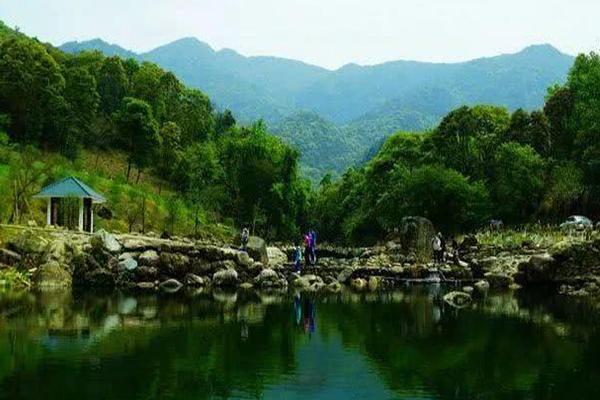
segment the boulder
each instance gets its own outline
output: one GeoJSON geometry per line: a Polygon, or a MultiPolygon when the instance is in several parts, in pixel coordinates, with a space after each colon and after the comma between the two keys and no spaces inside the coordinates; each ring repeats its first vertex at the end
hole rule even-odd
{"type": "Polygon", "coordinates": [[[95,232],[91,240],[92,246],[98,248],[102,248],[111,253],[116,253],[121,252],[122,246],[115,236],[102,229],[96,232],[95,232]]]}
{"type": "Polygon", "coordinates": [[[189,257],[180,253],[162,252],[159,257],[158,263],[160,271],[165,274],[169,276],[174,276],[179,278],[183,278],[187,273],[191,272],[191,265],[189,257]]]}
{"type": "Polygon", "coordinates": [[[183,287],[182,283],[175,279],[169,279],[165,281],[161,283],[160,282],[159,288],[164,291],[168,293],[174,293],[178,291],[183,287]]]}
{"type": "Polygon", "coordinates": [[[466,286],[462,288],[462,291],[466,293],[471,294],[474,292],[474,288],[471,286],[466,286]]]}
{"type": "Polygon", "coordinates": [[[332,282],[327,285],[327,291],[331,292],[332,293],[337,293],[341,292],[342,288],[342,286],[339,282],[335,281],[336,282],[332,282]]]}
{"type": "Polygon", "coordinates": [[[489,284],[493,288],[500,288],[505,289],[510,287],[514,282],[513,278],[509,275],[505,273],[499,272],[489,272],[484,275],[489,284]]]}
{"type": "Polygon", "coordinates": [[[404,252],[408,254],[414,254],[417,261],[427,261],[431,260],[433,253],[432,244],[432,240],[435,234],[436,234],[435,229],[431,221],[425,218],[416,216],[402,218],[398,229],[399,239],[404,252]]]}
{"type": "Polygon", "coordinates": [[[287,287],[287,280],[283,277],[278,274],[274,270],[266,268],[262,270],[256,278],[254,282],[256,286],[263,288],[280,288],[287,287]]]}
{"type": "Polygon", "coordinates": [[[361,278],[356,278],[351,281],[351,287],[356,290],[361,291],[365,289],[367,287],[368,283],[365,279],[361,278]]]}
{"type": "Polygon", "coordinates": [[[54,289],[71,287],[72,283],[72,276],[68,271],[55,260],[50,260],[38,268],[34,275],[33,280],[36,287],[40,289],[54,289]]]}
{"type": "Polygon", "coordinates": [[[137,278],[137,280],[142,282],[147,281],[153,281],[157,279],[159,275],[159,270],[155,267],[140,266],[136,269],[135,270],[135,274],[137,278]]]}
{"type": "Polygon", "coordinates": [[[544,254],[532,256],[528,262],[521,263],[519,266],[519,282],[525,284],[549,283],[554,280],[557,264],[556,260],[549,254],[544,254]]]}
{"type": "Polygon", "coordinates": [[[138,260],[138,264],[142,266],[155,266],[159,263],[160,258],[158,254],[155,250],[147,250],[139,255],[138,260]]]}
{"type": "Polygon", "coordinates": [[[141,290],[155,290],[156,288],[155,284],[152,282],[141,282],[136,284],[136,287],[141,290]]]}
{"type": "Polygon", "coordinates": [[[474,284],[475,289],[476,289],[481,292],[485,292],[489,290],[490,286],[489,282],[485,280],[480,280],[474,284]]]}
{"type": "Polygon", "coordinates": [[[350,267],[347,267],[339,273],[337,279],[337,281],[343,284],[347,283],[351,277],[354,272],[354,268],[350,267]]]}
{"type": "Polygon", "coordinates": [[[448,304],[453,307],[458,308],[463,308],[468,306],[472,301],[471,295],[465,292],[459,291],[453,291],[443,296],[443,300],[448,304]]]}
{"type": "Polygon", "coordinates": [[[249,256],[248,253],[244,252],[238,252],[237,255],[236,261],[239,266],[248,268],[249,267],[253,267],[254,263],[254,259],[249,256]]]}
{"type": "Polygon", "coordinates": [[[213,284],[216,286],[237,286],[238,282],[238,274],[236,270],[232,269],[228,269],[219,271],[213,274],[213,284]]]}
{"type": "Polygon", "coordinates": [[[205,279],[197,275],[193,274],[189,273],[191,274],[187,274],[184,280],[185,285],[194,287],[198,287],[205,286],[207,283],[205,279]]]}
{"type": "Polygon", "coordinates": [[[118,263],[119,269],[123,270],[132,271],[138,268],[138,263],[135,259],[131,258],[126,258],[124,259],[118,263]]]}
{"type": "Polygon", "coordinates": [[[371,291],[376,291],[379,287],[381,283],[381,278],[376,276],[371,276],[368,281],[368,289],[371,291]]]}
{"type": "Polygon", "coordinates": [[[267,250],[266,242],[262,238],[255,236],[250,236],[248,242],[246,250],[249,256],[256,261],[260,262],[264,265],[269,265],[269,258],[267,250]]]}
{"type": "Polygon", "coordinates": [[[288,259],[287,255],[283,251],[276,247],[267,247],[267,253],[269,261],[269,266],[274,267],[282,266],[288,264],[288,259]]]}
{"type": "Polygon", "coordinates": [[[317,282],[323,283],[322,279],[318,276],[309,274],[309,275],[300,276],[296,276],[296,277],[293,282],[294,282],[294,286],[298,288],[303,290],[307,290],[317,282]]]}

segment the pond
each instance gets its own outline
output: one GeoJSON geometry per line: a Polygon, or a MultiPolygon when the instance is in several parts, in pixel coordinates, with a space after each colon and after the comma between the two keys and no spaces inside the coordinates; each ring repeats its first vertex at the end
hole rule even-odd
{"type": "Polygon", "coordinates": [[[457,310],[444,305],[441,297],[445,289],[439,286],[422,286],[389,293],[354,294],[349,292],[331,296],[281,295],[246,293],[205,292],[181,295],[133,295],[121,293],[0,293],[0,399],[200,399],[204,398],[339,399],[600,399],[600,313],[588,303],[542,293],[489,294],[467,309],[457,310]]]}

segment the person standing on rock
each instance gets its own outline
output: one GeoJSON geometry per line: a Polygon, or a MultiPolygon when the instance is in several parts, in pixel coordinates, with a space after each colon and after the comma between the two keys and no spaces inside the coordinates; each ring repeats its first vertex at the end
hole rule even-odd
{"type": "Polygon", "coordinates": [[[304,253],[305,265],[308,266],[311,260],[311,241],[310,234],[308,233],[304,235],[304,253]]]}
{"type": "Polygon", "coordinates": [[[241,241],[242,249],[243,251],[247,251],[247,247],[249,239],[249,231],[247,227],[244,227],[241,234],[241,241]]]}
{"type": "Polygon", "coordinates": [[[313,265],[316,264],[317,260],[316,251],[316,246],[317,236],[315,231],[314,230],[310,230],[309,235],[310,235],[311,255],[311,262],[313,265]]]}
{"type": "Polygon", "coordinates": [[[302,252],[299,246],[295,245],[293,253],[293,258],[294,262],[295,272],[300,273],[301,273],[302,259],[302,252]]]}

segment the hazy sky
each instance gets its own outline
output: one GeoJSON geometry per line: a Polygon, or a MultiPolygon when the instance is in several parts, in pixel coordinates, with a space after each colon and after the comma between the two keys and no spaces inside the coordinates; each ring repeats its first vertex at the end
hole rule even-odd
{"type": "Polygon", "coordinates": [[[399,59],[451,62],[517,51],[530,44],[549,43],[570,54],[600,48],[600,0],[147,0],[0,0],[0,18],[10,26],[18,26],[24,32],[55,44],[71,40],[83,40],[98,37],[136,51],[144,51],[185,36],[195,36],[217,49],[228,47],[246,55],[272,55],[297,59],[331,68],[351,62],[370,64],[399,59]]]}

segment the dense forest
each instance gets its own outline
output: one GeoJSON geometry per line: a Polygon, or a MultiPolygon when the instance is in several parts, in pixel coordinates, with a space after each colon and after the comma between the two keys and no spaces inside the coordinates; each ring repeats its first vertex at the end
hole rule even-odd
{"type": "MultiPolygon", "coordinates": [[[[176,76],[154,64],[88,50],[71,55],[0,25],[0,131],[5,131],[0,140],[0,176],[3,180],[4,203],[12,205],[0,215],[4,221],[19,222],[24,214],[43,213],[42,206],[28,203],[27,194],[60,175],[76,171],[108,192],[110,209],[125,223],[109,227],[133,230],[160,229],[192,234],[211,223],[221,222],[232,227],[251,225],[257,233],[273,239],[297,239],[300,230],[313,226],[324,240],[364,244],[384,239],[406,215],[428,216],[444,232],[461,232],[485,226],[490,218],[501,219],[507,224],[557,221],[574,212],[600,218],[600,126],[600,57],[594,53],[577,57],[565,84],[549,87],[544,108],[531,112],[520,109],[511,113],[506,108],[488,105],[459,107],[445,116],[435,129],[421,133],[396,133],[381,145],[371,140],[373,157],[363,165],[348,170],[339,178],[326,175],[315,189],[303,178],[298,166],[299,152],[270,134],[262,121],[241,127],[229,111],[217,112],[205,93],[185,87],[176,76]],[[83,161],[91,154],[102,158],[110,150],[123,155],[122,171],[104,179],[83,161]],[[107,180],[121,186],[120,191],[109,185],[107,180]]],[[[320,129],[325,122],[308,114],[287,122],[288,135],[307,119],[312,121],[306,132],[320,129]]],[[[328,152],[338,142],[319,142],[315,132],[307,139],[328,152]]],[[[330,156],[326,163],[339,162],[330,156]]]]}
{"type": "MultiPolygon", "coordinates": [[[[84,154],[115,150],[125,155],[124,168],[115,181],[121,184],[119,189],[98,182],[99,187],[109,192],[110,205],[129,230],[146,230],[147,226],[154,229],[176,230],[175,215],[180,214],[179,223],[193,226],[194,233],[205,222],[229,221],[229,225],[251,225],[256,231],[271,237],[286,238],[296,233],[303,218],[310,187],[298,174],[298,152],[266,132],[265,124],[259,122],[243,127],[238,125],[229,111],[215,112],[209,98],[198,90],[186,88],[174,75],[151,63],[105,56],[98,52],[84,52],[72,55],[2,26],[0,32],[0,131],[6,131],[1,143],[5,201],[4,220],[17,223],[37,209],[27,200],[41,185],[74,170],[84,154]],[[150,221],[148,201],[154,201],[156,207],[164,209],[160,223],[150,221]],[[156,177],[159,183],[145,187],[139,185],[145,174],[156,177]],[[166,201],[156,194],[164,191],[171,191],[172,195],[166,201]]],[[[88,168],[86,179],[96,182],[100,179],[88,168]]]]}

